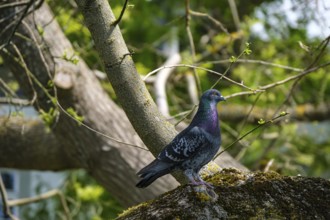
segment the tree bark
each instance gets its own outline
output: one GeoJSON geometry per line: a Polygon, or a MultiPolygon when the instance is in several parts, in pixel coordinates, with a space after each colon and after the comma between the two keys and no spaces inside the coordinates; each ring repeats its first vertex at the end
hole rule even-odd
{"type": "Polygon", "coordinates": [[[52,132],[47,131],[43,123],[39,120],[26,120],[21,117],[18,116],[14,117],[0,117],[0,167],[6,167],[20,169],[52,170],[55,171],[59,170],[80,168],[80,165],[68,157],[63,150],[66,146],[62,143],[58,142],[56,138],[52,132]]]}
{"type": "Polygon", "coordinates": [[[243,173],[233,169],[226,169],[207,180],[215,185],[214,192],[218,195],[218,199],[214,202],[206,195],[202,193],[196,193],[191,186],[186,186],[180,187],[151,201],[130,208],[119,216],[116,220],[151,219],[180,219],[184,220],[193,219],[199,220],[218,219],[325,219],[330,219],[330,181],[320,178],[298,177],[290,177],[282,176],[274,172],[269,172],[243,173]]]}

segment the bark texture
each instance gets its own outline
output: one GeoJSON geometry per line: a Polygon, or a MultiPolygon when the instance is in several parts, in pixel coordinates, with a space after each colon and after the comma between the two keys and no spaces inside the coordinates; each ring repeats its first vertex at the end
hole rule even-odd
{"type": "Polygon", "coordinates": [[[21,117],[17,116],[15,117],[0,117],[0,167],[6,167],[20,169],[51,170],[55,171],[58,170],[80,168],[80,165],[73,160],[71,160],[63,150],[66,147],[64,143],[59,143],[53,133],[46,129],[41,120],[25,120],[21,117]]]}
{"type": "Polygon", "coordinates": [[[233,169],[226,169],[208,179],[215,186],[214,192],[218,195],[217,201],[211,201],[208,196],[202,193],[195,193],[191,186],[183,186],[163,195],[156,199],[128,209],[117,218],[118,220],[149,219],[194,219],[198,220],[211,219],[323,219],[325,220],[330,218],[330,181],[320,178],[298,177],[290,177],[282,176],[274,172],[263,173],[259,172],[253,173],[243,173],[233,169]]]}

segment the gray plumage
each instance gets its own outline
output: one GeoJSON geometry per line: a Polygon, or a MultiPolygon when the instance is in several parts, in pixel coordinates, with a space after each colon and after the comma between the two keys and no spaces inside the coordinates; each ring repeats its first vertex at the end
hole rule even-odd
{"type": "Polygon", "coordinates": [[[210,185],[202,180],[198,174],[201,168],[209,162],[210,162],[219,149],[221,142],[221,138],[217,108],[217,103],[220,101],[224,101],[225,99],[220,92],[214,89],[210,89],[203,93],[200,102],[198,110],[190,125],[176,136],[160,153],[156,159],[137,173],[137,174],[141,179],[136,185],[137,187],[142,188],[146,187],[158,178],[173,171],[178,169],[183,171],[191,184],[196,185],[210,185]]]}

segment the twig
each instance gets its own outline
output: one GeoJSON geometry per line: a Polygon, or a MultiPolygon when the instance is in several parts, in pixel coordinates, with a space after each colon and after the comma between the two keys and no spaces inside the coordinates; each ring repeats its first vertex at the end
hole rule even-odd
{"type": "Polygon", "coordinates": [[[32,5],[34,2],[34,0],[30,0],[29,4],[28,2],[26,6],[26,7],[23,12],[21,16],[18,20],[15,26],[10,34],[6,43],[0,47],[0,51],[1,50],[5,47],[10,43],[11,39],[14,35],[19,26],[24,18],[27,14],[29,9],[32,5]]]}
{"type": "Polygon", "coordinates": [[[318,47],[318,48],[322,47],[320,52],[313,61],[306,69],[309,69],[315,65],[320,59],[324,52],[330,41],[330,36],[329,36],[324,40],[322,41],[318,47]]]}
{"type": "Polygon", "coordinates": [[[241,27],[240,29],[240,21],[236,5],[235,0],[228,0],[228,1],[232,14],[235,26],[236,26],[237,31],[240,31],[241,27]]]}
{"type": "MultiPolygon", "coordinates": [[[[156,78],[154,84],[156,100],[157,105],[160,112],[166,117],[170,116],[169,111],[168,102],[167,98],[166,89],[166,83],[173,71],[173,69],[163,69],[157,73],[156,78]]],[[[177,38],[177,34],[175,30],[176,29],[172,29],[172,34],[167,42],[166,49],[167,47],[167,52],[166,54],[167,58],[164,64],[165,65],[172,65],[177,64],[181,62],[181,57],[179,53],[179,43],[177,38]]]]}
{"type": "MultiPolygon", "coordinates": [[[[185,15],[186,21],[186,31],[187,33],[190,46],[191,56],[192,54],[192,60],[194,64],[196,57],[195,47],[193,39],[193,36],[191,32],[190,25],[191,16],[190,15],[190,0],[186,0],[185,2],[186,2],[185,6],[186,12],[186,17],[185,15]]],[[[202,95],[201,94],[201,85],[199,77],[197,73],[196,69],[193,69],[194,76],[197,86],[198,92],[198,96],[202,95]]]]}
{"type": "Polygon", "coordinates": [[[197,103],[196,105],[194,105],[192,109],[188,111],[185,112],[183,117],[176,122],[174,126],[176,126],[184,120],[192,113],[194,112],[194,110],[198,107],[197,103]]]}
{"type": "Polygon", "coordinates": [[[236,63],[237,58],[238,59],[245,54],[245,50],[244,50],[237,56],[239,57],[235,58],[235,61],[234,61],[230,62],[230,64],[226,69],[225,71],[213,85],[211,88],[214,88],[221,80],[229,71],[233,65],[235,63],[236,63]]]}
{"type": "Polygon", "coordinates": [[[96,133],[108,139],[121,144],[134,147],[145,151],[149,151],[148,149],[141,147],[140,146],[125,142],[122,141],[109,136],[90,127],[82,122],[79,121],[70,114],[61,106],[59,102],[57,102],[57,105],[60,109],[65,114],[69,117],[75,121],[76,121],[84,127],[91,131],[96,133]]]}
{"type": "Polygon", "coordinates": [[[0,86],[2,86],[6,92],[6,93],[10,93],[8,94],[13,97],[17,97],[17,96],[13,90],[0,78],[0,86]]]}
{"type": "MultiPolygon", "coordinates": [[[[319,61],[324,53],[324,52],[330,41],[330,36],[328,36],[325,40],[324,39],[318,47],[318,48],[322,47],[320,52],[319,53],[312,62],[305,70],[306,72],[309,70],[313,69],[312,67],[319,61]]],[[[290,89],[290,90],[286,98],[283,102],[277,109],[275,112],[276,113],[289,101],[293,94],[296,87],[305,74],[302,75],[297,77],[294,82],[290,89]]],[[[314,67],[317,68],[319,67],[314,67]]]]}
{"type": "Polygon", "coordinates": [[[0,104],[10,104],[22,106],[29,106],[31,105],[31,101],[24,99],[17,98],[7,97],[0,97],[0,104]]]}
{"type": "MultiPolygon", "coordinates": [[[[25,70],[27,73],[32,79],[43,91],[49,99],[50,100],[51,100],[55,107],[58,108],[64,112],[62,113],[64,113],[72,119],[91,131],[92,131],[109,139],[118,143],[125,145],[135,147],[146,151],[150,151],[149,150],[139,146],[133,144],[127,143],[109,136],[102,133],[98,131],[79,121],[67,112],[60,104],[57,99],[54,99],[54,98],[47,90],[37,78],[31,73],[29,69],[25,68],[25,70]]],[[[11,54],[6,50],[4,50],[8,55],[12,56],[15,61],[24,68],[24,64],[18,59],[11,54]]],[[[18,53],[20,52],[18,51],[17,51],[18,53]]]]}
{"type": "Polygon", "coordinates": [[[304,71],[299,74],[292,76],[280,81],[274,83],[259,87],[259,89],[264,90],[266,90],[277,86],[280,85],[284,84],[288,82],[296,79],[306,75],[315,71],[319,69],[327,66],[330,65],[330,62],[329,62],[322,64],[318,66],[308,69],[304,71]]]}
{"type": "Polygon", "coordinates": [[[54,189],[47,192],[34,197],[28,198],[24,198],[12,200],[7,201],[9,207],[15,206],[19,206],[37,202],[43,200],[48,199],[55,196],[59,196],[64,212],[67,220],[70,220],[71,218],[69,209],[66,201],[64,196],[61,191],[58,190],[58,189],[54,189]]]}
{"type": "Polygon", "coordinates": [[[0,5],[0,9],[9,7],[13,7],[18,6],[26,5],[31,1],[22,1],[20,2],[14,2],[0,5]]]}
{"type": "MultiPolygon", "coordinates": [[[[185,67],[186,67],[198,69],[215,74],[216,75],[223,76],[223,78],[232,83],[238,86],[242,87],[251,91],[253,91],[253,95],[254,94],[258,92],[262,92],[261,91],[260,89],[252,89],[248,87],[241,83],[239,83],[233,80],[228,77],[224,76],[224,74],[205,68],[197,66],[186,64],[176,64],[178,65],[167,66],[163,66],[156,69],[150,72],[144,77],[143,76],[143,80],[144,82],[147,78],[161,70],[165,68],[185,67]]],[[[251,94],[251,93],[252,92],[248,93],[251,94]]]]}
{"type": "Polygon", "coordinates": [[[240,141],[248,135],[252,133],[256,130],[264,126],[274,122],[276,120],[289,114],[288,112],[282,112],[281,114],[265,122],[260,123],[260,124],[243,135],[237,139],[229,145],[226,147],[213,158],[214,161],[219,155],[220,155],[231,147],[235,144],[240,141]]]}
{"type": "Polygon", "coordinates": [[[125,0],[125,2],[120,14],[118,18],[113,22],[112,23],[111,25],[114,26],[116,26],[121,20],[123,16],[127,6],[128,0],[125,0]]]}
{"type": "Polygon", "coordinates": [[[240,130],[239,128],[238,134],[240,134],[243,129],[244,128],[246,124],[248,119],[252,113],[253,110],[255,106],[256,106],[259,99],[262,93],[259,93],[253,103],[247,114],[246,114],[244,119],[242,125],[240,125],[240,130]]]}
{"type": "MultiPolygon", "coordinates": [[[[298,72],[304,71],[302,70],[304,69],[296,68],[279,64],[269,62],[260,60],[241,59],[240,59],[238,59],[234,62],[239,63],[252,63],[266,65],[276,67],[293,71],[298,72]]],[[[204,63],[219,64],[229,63],[232,62],[228,59],[225,60],[215,61],[202,62],[204,63]]],[[[200,64],[199,62],[198,64],[200,64]]]]}
{"type": "Polygon", "coordinates": [[[228,31],[221,22],[217,20],[208,14],[207,13],[203,13],[190,10],[191,11],[189,11],[191,15],[201,17],[205,17],[211,21],[222,30],[222,31],[228,35],[230,35],[230,33],[228,31]]]}
{"type": "Polygon", "coordinates": [[[264,169],[263,172],[268,172],[274,161],[274,159],[270,159],[272,160],[269,160],[264,169]]]}
{"type": "Polygon", "coordinates": [[[1,174],[0,175],[0,192],[2,200],[3,209],[3,213],[6,215],[7,215],[13,220],[18,220],[18,218],[13,215],[10,210],[10,207],[9,202],[7,196],[6,190],[2,179],[1,174]]]}

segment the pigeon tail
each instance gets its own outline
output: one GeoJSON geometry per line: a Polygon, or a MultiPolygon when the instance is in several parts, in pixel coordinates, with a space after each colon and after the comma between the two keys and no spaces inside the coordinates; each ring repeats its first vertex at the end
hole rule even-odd
{"type": "Polygon", "coordinates": [[[158,178],[171,172],[172,168],[169,164],[156,159],[137,173],[137,175],[141,178],[142,178],[136,185],[136,187],[143,188],[147,187],[148,186],[158,178]]]}

